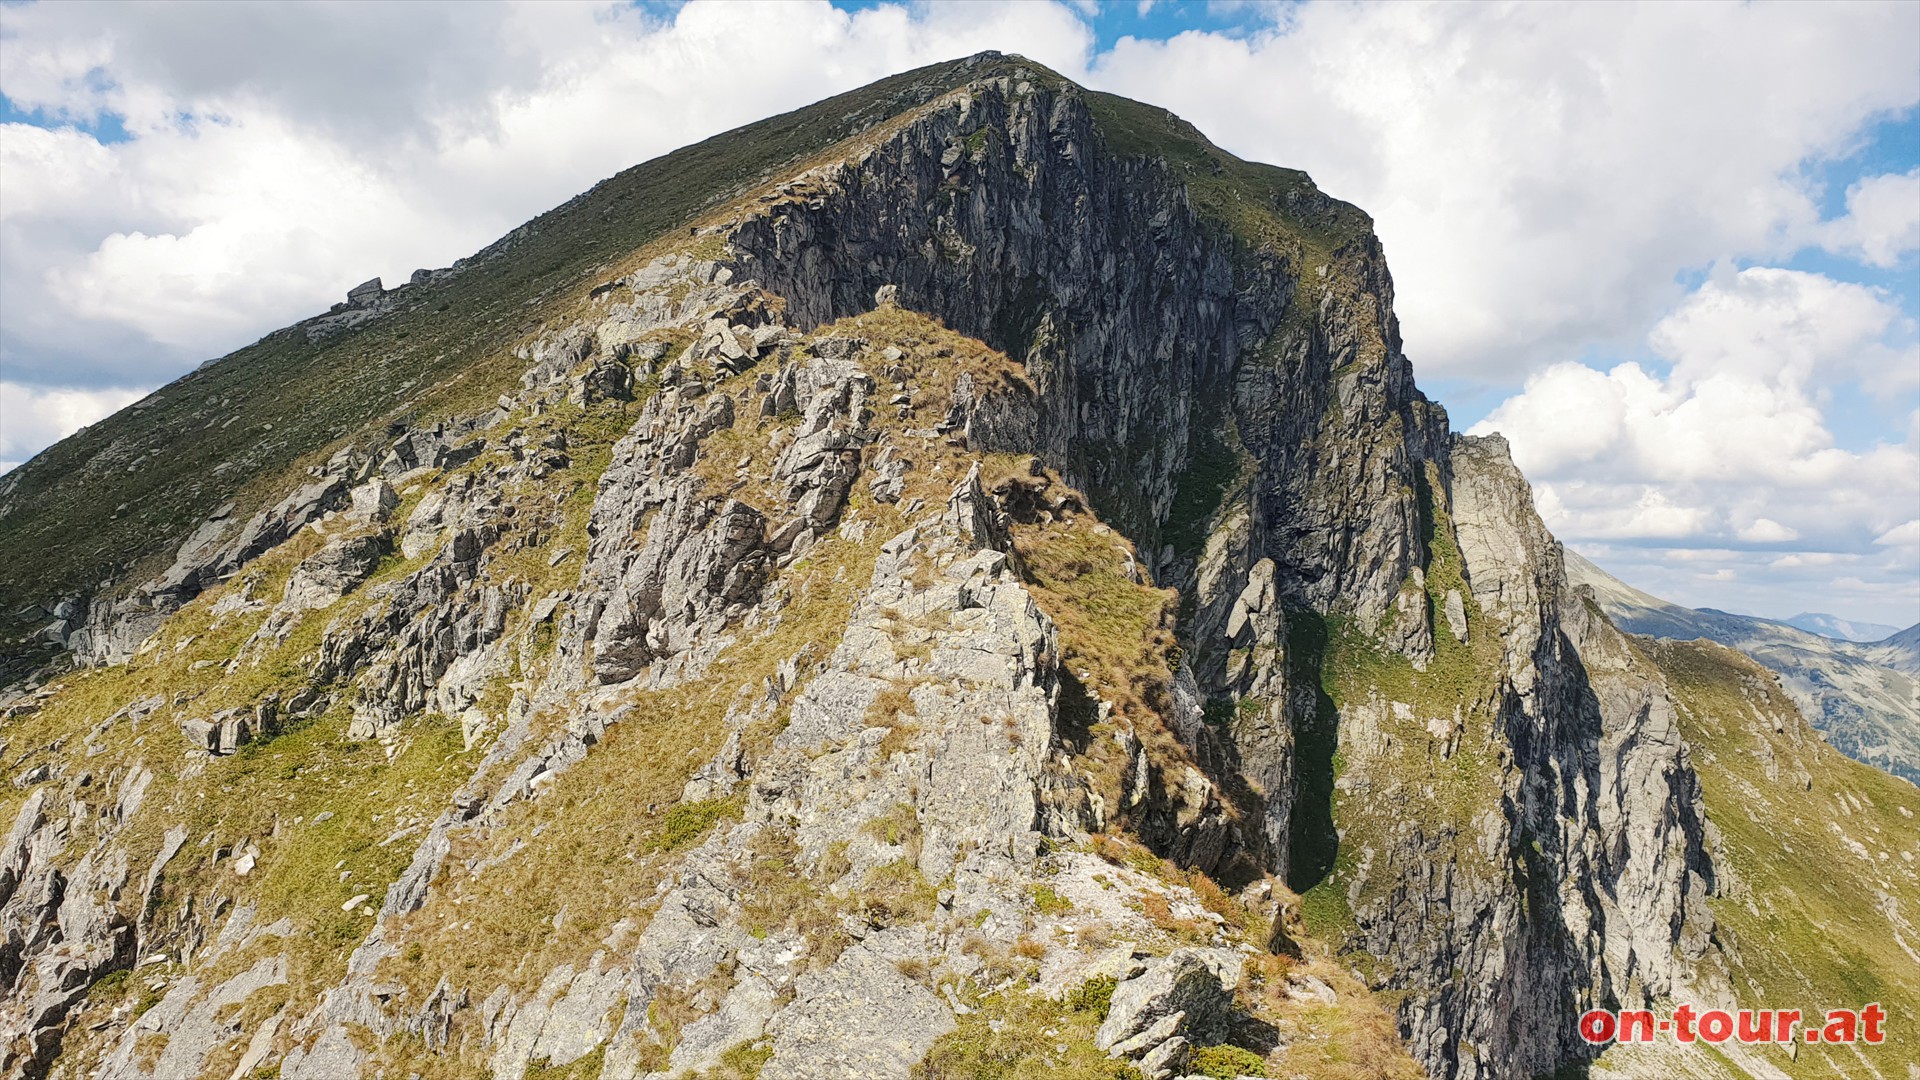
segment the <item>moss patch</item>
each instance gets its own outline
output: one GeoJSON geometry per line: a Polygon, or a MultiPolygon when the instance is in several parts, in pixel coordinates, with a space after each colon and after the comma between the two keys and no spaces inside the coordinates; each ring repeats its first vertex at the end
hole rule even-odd
{"type": "Polygon", "coordinates": [[[1231,1080],[1243,1076],[1264,1077],[1268,1076],[1265,1059],[1259,1055],[1240,1047],[1228,1045],[1217,1045],[1197,1049],[1193,1055],[1187,1071],[1219,1080],[1231,1080]]]}
{"type": "Polygon", "coordinates": [[[969,1002],[974,1012],[957,1018],[956,1029],[939,1039],[912,1072],[913,1080],[1018,1080],[1042,1076],[1064,1080],[1140,1080],[1140,1073],[1131,1063],[1115,1061],[1094,1046],[1093,1037],[1104,1017],[1099,994],[1080,994],[1059,1002],[1015,990],[975,995],[969,1002]]]}

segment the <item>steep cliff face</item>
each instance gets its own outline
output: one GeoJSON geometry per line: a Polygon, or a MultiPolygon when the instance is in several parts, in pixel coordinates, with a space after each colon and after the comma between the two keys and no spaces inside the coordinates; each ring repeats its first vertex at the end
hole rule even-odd
{"type": "MultiPolygon", "coordinates": [[[[1372,239],[1356,237],[1303,279],[1298,250],[1239,235],[1198,213],[1165,162],[1110,157],[1093,107],[1071,95],[991,83],[945,102],[857,163],[818,174],[822,197],[763,217],[735,236],[743,262],[803,323],[857,312],[870,285],[894,283],[902,300],[1021,358],[1035,388],[966,418],[971,446],[985,451],[1034,449],[1160,550],[1156,576],[1184,587],[1193,611],[1181,628],[1201,693],[1242,702],[1214,759],[1260,792],[1261,833],[1241,837],[1268,866],[1313,881],[1289,859],[1299,766],[1290,733],[1313,719],[1289,714],[1280,658],[1286,606],[1372,631],[1414,668],[1435,661],[1433,618],[1466,597],[1428,596],[1419,581],[1432,568],[1417,493],[1428,484],[1459,535],[1459,575],[1499,653],[1438,736],[1422,731],[1414,740],[1455,747],[1465,737],[1482,775],[1461,781],[1455,800],[1349,857],[1370,862],[1339,883],[1365,893],[1384,876],[1396,895],[1356,912],[1360,941],[1384,963],[1381,985],[1414,990],[1402,1015],[1419,1056],[1445,1076],[1547,1072],[1584,1054],[1573,1020],[1596,1002],[1670,992],[1676,967],[1705,952],[1709,880],[1696,787],[1656,675],[1619,671],[1598,688],[1580,664],[1583,634],[1597,652],[1622,649],[1611,629],[1588,620],[1562,627],[1560,556],[1501,446],[1448,442],[1444,416],[1415,390],[1391,314],[1391,285],[1372,239]],[[1159,541],[1197,457],[1211,452],[1247,475],[1218,498],[1202,559],[1159,541]],[[1444,910],[1403,892],[1411,875],[1451,901],[1444,910]],[[1261,609],[1272,613],[1265,633],[1247,623],[1261,609]]],[[[1379,693],[1366,702],[1341,702],[1337,742],[1348,747],[1344,797],[1358,823],[1406,798],[1397,753],[1370,779],[1371,745],[1392,742],[1393,714],[1420,705],[1379,693]]]]}
{"type": "MultiPolygon", "coordinates": [[[[1280,559],[1282,600],[1325,607],[1338,603],[1377,618],[1419,557],[1412,485],[1418,459],[1444,451],[1444,417],[1417,392],[1399,345],[1384,262],[1361,214],[1329,200],[1276,169],[1248,196],[1261,229],[1247,236],[1197,206],[1178,169],[1164,158],[1116,153],[1119,104],[1032,74],[977,83],[921,111],[911,124],[853,162],[812,171],[792,187],[809,195],[755,215],[729,236],[743,272],[786,301],[787,318],[805,327],[867,310],[875,289],[891,285],[903,304],[994,346],[1022,364],[1033,393],[1011,401],[1003,388],[979,387],[983,401],[965,417],[970,445],[984,452],[1039,453],[1143,543],[1162,541],[1200,442],[1237,423],[1239,446],[1267,478],[1258,537],[1280,559]]],[[[1194,552],[1160,550],[1153,563],[1160,577],[1191,577],[1194,552]]],[[[1167,140],[1199,137],[1172,117],[1141,110],[1167,140]]]]}
{"type": "MultiPolygon", "coordinates": [[[[758,181],[750,176],[572,290],[532,298],[531,320],[469,377],[449,415],[353,430],[245,514],[223,504],[189,525],[158,575],[67,612],[60,640],[89,668],[49,668],[6,698],[12,828],[0,857],[8,1067],[29,1075],[816,1076],[1177,1075],[1243,1065],[1316,1076],[1532,1077],[1592,1058],[1574,1024],[1583,1009],[1733,991],[1708,899],[1726,891],[1668,676],[1565,581],[1560,553],[1499,441],[1452,437],[1402,355],[1385,261],[1363,215],[1314,191],[1303,175],[1237,161],[1164,112],[1084,91],[1023,60],[987,56],[894,80],[895,105],[758,181]]],[[[402,302],[341,333],[397,332],[402,302]]]]}
{"type": "Polygon", "coordinates": [[[1498,439],[1457,439],[1433,493],[1435,529],[1452,528],[1453,542],[1434,545],[1448,557],[1429,564],[1427,581],[1465,585],[1464,595],[1434,592],[1446,637],[1426,672],[1412,672],[1395,696],[1392,677],[1340,685],[1345,772],[1340,779],[1343,863],[1328,883],[1344,888],[1356,936],[1382,965],[1375,978],[1411,991],[1401,1013],[1417,1056],[1455,1076],[1545,1073],[1586,1053],[1573,1022],[1588,1007],[1641,1005],[1676,993],[1708,950],[1712,921],[1704,900],[1713,886],[1697,780],[1675,726],[1673,704],[1657,671],[1631,661],[1624,639],[1566,588],[1557,547],[1532,509],[1528,488],[1498,439]]]}
{"type": "MultiPolygon", "coordinates": [[[[1261,701],[1270,711],[1206,753],[1265,793],[1263,828],[1241,840],[1251,859],[1268,866],[1287,865],[1292,754],[1279,669],[1282,607],[1340,608],[1372,623],[1391,606],[1408,571],[1422,560],[1414,485],[1422,458],[1445,452],[1445,416],[1418,394],[1399,346],[1385,266],[1362,216],[1273,169],[1255,176],[1250,236],[1201,210],[1167,158],[1117,155],[1127,116],[1163,141],[1195,137],[1173,118],[1031,77],[985,81],[939,102],[858,160],[816,170],[783,191],[799,195],[745,221],[730,238],[743,270],[786,301],[787,317],[805,326],[864,310],[875,287],[897,288],[900,301],[1021,361],[1022,385],[975,386],[954,421],[975,451],[1037,453],[1144,547],[1155,579],[1183,589],[1191,612],[1183,628],[1202,696],[1261,701]],[[1249,595],[1237,625],[1226,629],[1257,565],[1266,595],[1249,595]],[[1251,604],[1265,604],[1263,626],[1246,623],[1251,604]]],[[[1405,612],[1396,629],[1416,651],[1431,637],[1424,612],[1405,612]]]]}

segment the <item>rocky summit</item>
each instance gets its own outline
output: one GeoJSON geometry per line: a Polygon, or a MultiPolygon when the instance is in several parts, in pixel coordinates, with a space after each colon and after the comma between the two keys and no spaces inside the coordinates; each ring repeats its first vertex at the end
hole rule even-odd
{"type": "Polygon", "coordinates": [[[1920,790],[1828,748],[1774,673],[1719,645],[1627,636],[1568,571],[1501,439],[1460,437],[1415,385],[1371,220],[1293,171],[1237,160],[1166,111],[1083,89],[1022,58],[985,54],[912,72],[715,138],[621,173],[452,267],[355,287],[335,309],[208,364],[0,479],[5,694],[0,695],[0,1062],[9,1076],[73,1078],[1151,1078],[1912,1077],[1920,997],[1920,790]],[[1887,1010],[1884,1044],[1587,1043],[1578,1022],[1589,1009],[1859,1007],[1887,1010]]]}

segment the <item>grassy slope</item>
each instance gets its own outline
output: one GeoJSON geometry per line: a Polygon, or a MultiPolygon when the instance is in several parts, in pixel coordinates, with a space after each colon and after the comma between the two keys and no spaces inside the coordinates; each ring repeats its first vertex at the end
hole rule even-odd
{"type": "MultiPolygon", "coordinates": [[[[168,388],[149,409],[125,412],[49,450],[24,469],[0,526],[0,544],[24,554],[0,584],[5,612],[64,589],[85,587],[137,560],[164,561],[173,537],[226,497],[257,501],[287,487],[291,474],[344,442],[380,435],[391,417],[443,415],[484,404],[519,373],[510,348],[637,251],[664,240],[769,174],[990,69],[941,64],[719,137],[622,174],[531,224],[504,252],[443,283],[401,294],[402,310],[353,333],[313,345],[298,330],[272,336],[168,388]],[[165,444],[132,472],[126,465],[165,444]]],[[[1279,253],[1300,268],[1337,262],[1336,254],[1371,235],[1365,214],[1320,195],[1303,173],[1240,161],[1206,143],[1192,128],[1163,110],[1090,92],[1089,99],[1115,152],[1162,157],[1190,184],[1196,207],[1253,246],[1279,253]]],[[[1123,709],[1137,693],[1145,706],[1165,658],[1155,642],[1137,658],[1117,645],[1116,618],[1150,640],[1160,620],[1152,589],[1111,586],[1130,604],[1106,611],[1062,570],[1115,543],[1076,529],[1024,537],[1042,593],[1088,606],[1083,629],[1063,618],[1067,649],[1109,675],[1123,709]]],[[[622,789],[625,797],[669,800],[682,767],[709,747],[681,727],[697,710],[672,711],[652,730],[676,751],[659,757],[673,782],[622,789]]],[[[425,912],[415,928],[426,942],[443,933],[526,946],[549,913],[536,903],[496,926],[450,925],[425,912]]],[[[607,888],[622,873],[557,836],[525,865],[578,868],[567,888],[607,888]]],[[[433,805],[453,775],[439,766],[454,755],[442,728],[419,732],[424,773],[396,787],[433,805]]],[[[251,760],[267,768],[305,744],[277,739],[259,752],[211,767],[232,772],[213,791],[243,797],[251,760]]],[[[601,839],[616,853],[645,846],[663,821],[627,823],[601,839]]],[[[340,883],[329,879],[310,904],[316,921],[338,914],[340,883]]],[[[315,755],[339,754],[337,717],[314,730],[315,755]]],[[[577,952],[605,922],[588,917],[557,951],[577,952]]],[[[1340,634],[1337,651],[1358,663],[1374,660],[1363,642],[1340,634]]],[[[1190,501],[1207,502],[1231,485],[1197,478],[1190,501]]],[[[356,851],[377,843],[371,821],[354,826],[356,851]]],[[[1310,313],[1323,282],[1296,296],[1297,314],[1310,313]]],[[[614,738],[604,765],[633,762],[614,738]]],[[[330,847],[302,858],[329,867],[337,853],[330,847]]],[[[181,875],[212,874],[211,863],[186,863],[181,875]]],[[[375,894],[397,866],[370,873],[375,894]]],[[[542,815],[527,810],[523,836],[531,837],[542,815]]],[[[561,961],[550,940],[537,967],[561,961]]],[[[1337,677],[1329,686],[1344,697],[1353,690],[1337,677]]],[[[315,975],[338,956],[316,956],[315,975]]],[[[176,667],[208,652],[196,647],[176,667]]],[[[265,901],[263,918],[284,909],[265,901]]]]}
{"type": "MultiPolygon", "coordinates": [[[[275,601],[295,564],[324,541],[305,531],[181,610],[163,626],[157,647],[128,665],[69,673],[39,711],[5,721],[0,737],[26,751],[14,759],[23,767],[64,762],[60,774],[86,769],[103,776],[143,765],[155,774],[147,797],[121,839],[135,867],[147,867],[168,828],[185,825],[189,840],[162,875],[149,919],[156,932],[148,952],[169,950],[173,926],[203,919],[208,908],[256,906],[258,926],[289,919],[292,936],[266,939],[192,973],[217,982],[264,956],[282,952],[289,958],[289,983],[248,1003],[269,1013],[285,1000],[310,1001],[320,988],[339,981],[347,955],[371,925],[363,911],[343,905],[364,893],[375,907],[411,859],[419,828],[436,816],[485,754],[486,743],[463,750],[459,721],[429,713],[407,718],[389,747],[347,737],[351,692],[338,686],[334,708],[224,757],[201,761],[184,755],[177,721],[304,686],[311,655],[326,624],[377,604],[376,587],[422,568],[433,552],[408,560],[396,552],[362,585],[331,607],[307,613],[282,645],[229,675],[224,666],[267,616],[264,610],[215,616],[213,606],[236,591],[275,601]],[[77,737],[120,706],[156,692],[169,702],[142,722],[119,720],[84,739],[77,737]],[[235,874],[233,858],[250,845],[258,849],[258,865],[245,877],[235,874]]],[[[544,554],[557,546],[582,550],[592,493],[625,420],[609,405],[588,413],[565,406],[528,425],[531,431],[567,430],[574,464],[539,483],[510,493],[524,517],[559,509],[568,519],[529,560],[501,559],[488,570],[495,582],[517,575],[539,595],[578,569],[577,557],[549,568],[544,554]]],[[[68,1054],[89,1053],[90,1025],[157,975],[174,979],[191,969],[174,962],[141,970],[135,978],[110,978],[91,994],[70,1029],[68,1054]]],[[[401,518],[427,489],[451,481],[445,474],[424,476],[405,490],[401,518]]],[[[10,821],[31,789],[0,793],[0,815],[10,821]]],[[[511,691],[502,684],[482,702],[497,717],[511,691]]],[[[495,451],[466,464],[461,472],[497,467],[503,459],[495,451]]],[[[125,889],[119,898],[124,914],[136,916],[138,894],[125,889]]],[[[517,636],[525,626],[525,612],[516,612],[507,633],[517,636]]]]}
{"type": "Polygon", "coordinates": [[[393,418],[441,416],[485,406],[521,373],[512,347],[613,265],[787,166],[968,81],[1023,62],[1009,59],[971,65],[960,61],[923,68],[729,132],[627,170],[515,231],[505,248],[446,280],[401,291],[396,312],[314,343],[299,327],[279,331],[171,384],[150,398],[58,443],[19,468],[13,491],[0,500],[0,549],[8,552],[0,592],[0,659],[23,651],[19,638],[45,618],[17,619],[22,607],[70,592],[90,590],[106,578],[149,575],[164,565],[181,536],[220,504],[237,497],[242,513],[289,488],[295,475],[348,442],[375,443],[393,418]]]}
{"type": "MultiPolygon", "coordinates": [[[[1299,735],[1302,789],[1294,820],[1295,863],[1289,884],[1301,891],[1308,929],[1338,941],[1353,927],[1347,895],[1361,852],[1393,843],[1407,821],[1418,821],[1427,836],[1445,835],[1456,860],[1478,863],[1476,819],[1499,804],[1501,789],[1489,729],[1496,724],[1501,644],[1464,581],[1462,561],[1448,514],[1423,496],[1425,541],[1431,555],[1426,572],[1426,601],[1435,624],[1435,656],[1422,672],[1344,615],[1323,619],[1310,612],[1290,613],[1290,656],[1296,680],[1316,684],[1317,713],[1299,735]],[[1382,699],[1412,706],[1410,719],[1388,715],[1380,719],[1389,738],[1374,757],[1356,761],[1336,743],[1338,712],[1382,699]],[[1466,644],[1450,635],[1440,614],[1449,589],[1462,593],[1470,632],[1466,644]],[[1450,756],[1440,756],[1428,725],[1435,720],[1459,725],[1458,746],[1450,756]]],[[[1393,885],[1374,876],[1362,890],[1366,897],[1393,885]]]]}
{"type": "Polygon", "coordinates": [[[1860,1073],[1861,1055],[1890,1077],[1902,1062],[1920,1060],[1920,1038],[1913,1025],[1920,1012],[1920,940],[1910,921],[1920,905],[1920,794],[1910,784],[1854,761],[1826,745],[1801,717],[1772,673],[1731,649],[1708,642],[1642,641],[1636,644],[1666,675],[1679,700],[1681,726],[1701,778],[1708,814],[1723,840],[1716,862],[1732,872],[1713,905],[1718,937],[1734,960],[1734,995],[1742,1007],[1820,1010],[1879,1002],[1889,1012],[1889,1040],[1881,1049],[1841,1050],[1801,1044],[1797,1061],[1770,1050],[1765,1060],[1796,1077],[1860,1073]]]}

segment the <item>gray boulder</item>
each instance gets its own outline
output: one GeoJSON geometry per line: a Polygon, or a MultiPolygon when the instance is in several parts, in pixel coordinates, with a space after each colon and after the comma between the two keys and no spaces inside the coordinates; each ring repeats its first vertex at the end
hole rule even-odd
{"type": "Polygon", "coordinates": [[[1239,1013],[1232,996],[1241,974],[1242,956],[1233,950],[1185,948],[1149,963],[1140,975],[1120,983],[1114,992],[1109,1011],[1096,1036],[1096,1046],[1118,1057],[1153,1058],[1158,1066],[1171,1070],[1178,1055],[1156,1053],[1163,1044],[1178,1037],[1201,1046],[1226,1040],[1239,1013]]]}
{"type": "Polygon", "coordinates": [[[362,306],[377,300],[384,294],[382,279],[377,277],[360,284],[347,291],[347,303],[352,306],[362,306]]]}
{"type": "Polygon", "coordinates": [[[368,577],[392,547],[392,534],[383,532],[377,534],[337,538],[301,563],[289,578],[284,599],[285,606],[299,610],[309,610],[327,607],[368,577]]]}
{"type": "Polygon", "coordinates": [[[352,519],[373,522],[384,522],[399,504],[399,497],[390,484],[383,478],[375,478],[350,490],[351,509],[348,514],[352,519]]]}

